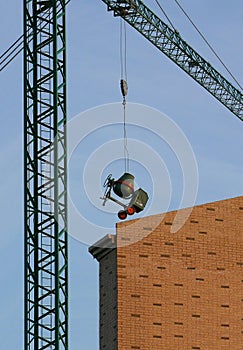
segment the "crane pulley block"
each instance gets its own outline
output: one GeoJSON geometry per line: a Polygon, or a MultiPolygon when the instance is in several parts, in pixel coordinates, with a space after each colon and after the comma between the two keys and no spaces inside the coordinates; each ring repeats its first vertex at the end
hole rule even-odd
{"type": "Polygon", "coordinates": [[[128,85],[126,81],[127,80],[121,79],[120,83],[121,91],[123,98],[125,98],[128,92],[128,85]]]}

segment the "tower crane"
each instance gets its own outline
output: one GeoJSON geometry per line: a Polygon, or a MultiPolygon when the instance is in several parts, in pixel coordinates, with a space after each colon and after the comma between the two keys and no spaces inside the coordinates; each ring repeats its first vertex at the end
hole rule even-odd
{"type": "MultiPolygon", "coordinates": [[[[24,161],[25,226],[25,350],[49,349],[64,350],[68,349],[68,254],[67,223],[67,176],[66,143],[66,49],[65,29],[66,5],[69,1],[59,0],[40,1],[36,0],[24,0],[24,145],[25,163],[24,161]]],[[[171,29],[140,0],[102,0],[116,16],[120,16],[208,91],[241,120],[243,120],[242,99],[242,93],[228,81],[180,37],[179,33],[171,29]]]]}

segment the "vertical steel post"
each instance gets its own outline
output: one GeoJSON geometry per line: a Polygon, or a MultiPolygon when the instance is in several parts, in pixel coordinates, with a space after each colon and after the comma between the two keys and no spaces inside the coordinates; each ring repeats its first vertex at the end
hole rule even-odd
{"type": "Polygon", "coordinates": [[[68,349],[68,256],[67,233],[67,181],[66,158],[66,72],[65,15],[65,2],[61,0],[40,1],[34,0],[24,0],[24,142],[25,162],[24,166],[25,206],[25,338],[24,350],[50,349],[61,350],[68,349]]]}

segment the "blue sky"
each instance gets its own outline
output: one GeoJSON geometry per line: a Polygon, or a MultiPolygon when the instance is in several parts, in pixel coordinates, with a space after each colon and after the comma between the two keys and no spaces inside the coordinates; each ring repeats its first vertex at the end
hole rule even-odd
{"type": "MultiPolygon", "coordinates": [[[[142,128],[151,120],[151,127],[155,129],[152,110],[157,110],[167,115],[177,126],[186,137],[193,150],[198,165],[199,183],[196,204],[204,203],[242,195],[243,146],[242,123],[215,99],[147,41],[131,28],[127,27],[127,62],[129,89],[128,103],[143,104],[150,107],[152,111],[140,116],[142,128]]],[[[1,281],[0,296],[1,309],[0,320],[1,348],[19,349],[23,347],[23,168],[23,120],[22,59],[20,55],[13,63],[0,74],[1,125],[0,132],[0,154],[1,168],[0,181],[1,197],[0,274],[1,281]]],[[[119,50],[119,20],[106,11],[104,3],[100,0],[72,0],[68,6],[67,15],[68,106],[68,120],[94,107],[121,102],[119,86],[120,73],[119,50]]],[[[86,236],[81,242],[70,235],[70,348],[75,350],[83,347],[93,350],[98,349],[98,265],[87,252],[87,243],[93,239],[86,236]]],[[[242,65],[243,57],[242,26],[243,4],[241,0],[229,2],[216,0],[181,0],[181,3],[214,48],[242,84],[243,70],[242,65]]],[[[161,163],[168,171],[169,176],[161,176],[161,183],[153,181],[153,177],[160,178],[159,167],[151,169],[147,158],[131,161],[131,167],[137,177],[139,185],[154,193],[149,200],[151,205],[157,193],[167,193],[167,180],[171,182],[172,189],[170,209],[175,209],[179,206],[182,193],[182,175],[176,152],[166,144],[138,126],[131,125],[128,129],[128,136],[151,147],[153,156],[158,153],[161,158],[161,163]]],[[[88,208],[93,208],[84,192],[86,184],[89,188],[93,183],[83,184],[83,172],[91,155],[106,143],[123,137],[120,124],[119,104],[114,111],[114,127],[97,128],[107,119],[101,114],[103,119],[92,126],[92,132],[77,147],[70,161],[70,194],[78,211],[93,224],[88,208]]],[[[0,2],[0,26],[1,30],[0,55],[18,37],[22,34],[22,2],[15,0],[9,2],[0,2]]],[[[162,3],[184,39],[226,77],[230,80],[228,75],[183,16],[173,1],[166,0],[162,3]]],[[[95,163],[91,163],[95,180],[93,195],[97,192],[105,176],[110,171],[117,172],[118,177],[123,171],[122,162],[106,151],[105,164],[98,170],[95,163]]],[[[116,217],[114,213],[102,212],[96,207],[96,224],[109,232],[115,232],[116,217]]],[[[154,0],[143,2],[155,10],[154,0]]],[[[155,206],[154,212],[162,212],[164,205],[155,206]]],[[[134,119],[132,106],[128,115],[130,122],[134,119]]],[[[98,107],[94,113],[94,120],[100,112],[103,107],[98,107]]],[[[97,235],[102,234],[103,230],[96,229],[97,235]]],[[[156,11],[163,20],[162,14],[156,11]]],[[[87,229],[88,225],[79,229],[87,229]]]]}

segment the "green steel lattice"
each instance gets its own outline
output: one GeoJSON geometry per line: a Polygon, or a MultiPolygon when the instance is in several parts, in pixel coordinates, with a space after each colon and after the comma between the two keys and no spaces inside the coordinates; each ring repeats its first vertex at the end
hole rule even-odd
{"type": "Polygon", "coordinates": [[[25,350],[68,349],[68,267],[67,224],[66,153],[66,89],[65,2],[60,0],[52,1],[24,0],[24,110],[25,194],[25,333],[24,346],[25,350]]]}
{"type": "Polygon", "coordinates": [[[241,92],[237,89],[216,70],[201,56],[180,37],[179,33],[170,28],[146,6],[139,0],[102,0],[107,6],[109,11],[113,11],[115,16],[120,16],[152,43],[156,47],[173,61],[189,75],[209,92],[241,120],[243,120],[243,97],[241,92]]]}

